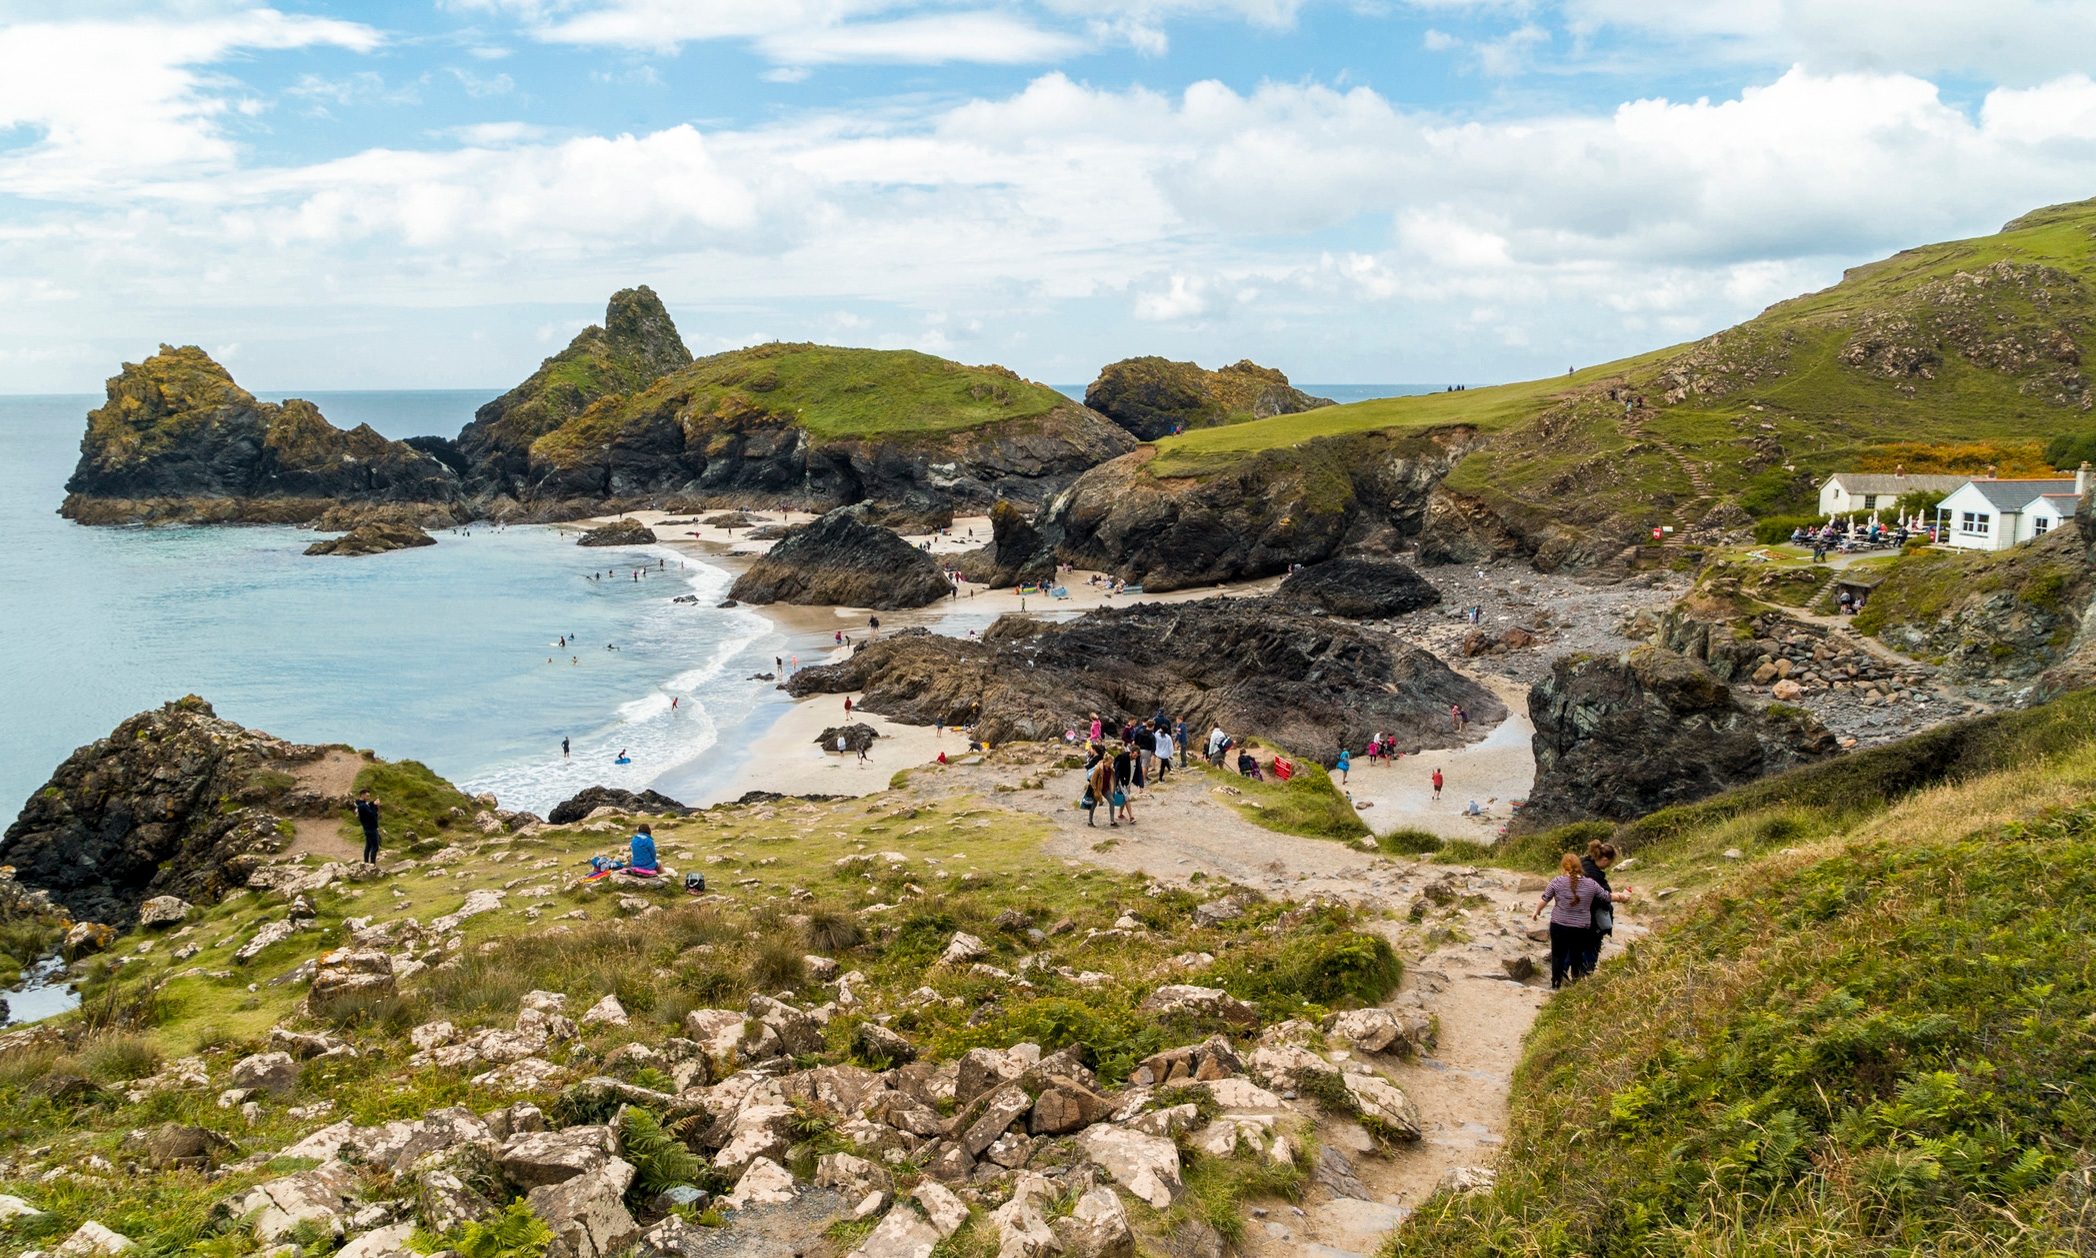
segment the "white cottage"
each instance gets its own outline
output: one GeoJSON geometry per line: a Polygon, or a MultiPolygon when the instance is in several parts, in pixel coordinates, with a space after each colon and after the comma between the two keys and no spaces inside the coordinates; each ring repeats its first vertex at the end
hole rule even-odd
{"type": "Polygon", "coordinates": [[[1910,475],[1896,473],[1836,473],[1820,486],[1819,512],[1822,517],[1881,511],[1889,513],[1899,497],[1910,492],[1923,491],[1945,495],[1966,484],[1970,478],[1962,475],[1910,475]]]}
{"type": "Polygon", "coordinates": [[[2091,473],[2086,464],[2075,477],[2054,479],[1972,479],[1950,493],[1938,506],[1937,516],[1946,526],[1941,541],[1961,548],[1998,551],[2042,536],[2074,517],[2091,486],[2091,473]]]}

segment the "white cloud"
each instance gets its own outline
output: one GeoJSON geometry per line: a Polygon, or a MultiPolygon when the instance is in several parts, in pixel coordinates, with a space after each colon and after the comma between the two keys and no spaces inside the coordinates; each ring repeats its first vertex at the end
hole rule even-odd
{"type": "Polygon", "coordinates": [[[507,94],[514,90],[515,84],[510,75],[502,73],[489,77],[483,77],[463,68],[451,67],[449,71],[470,97],[483,98],[507,94]]]}
{"type": "Polygon", "coordinates": [[[1210,310],[1211,301],[1206,280],[1174,273],[1163,290],[1139,294],[1135,299],[1134,312],[1136,317],[1147,321],[1170,322],[1197,318],[1210,310]]]}
{"type": "Polygon", "coordinates": [[[195,69],[240,50],[292,49],[326,44],[365,52],[381,44],[379,33],[361,24],[286,15],[267,9],[189,22],[142,19],[23,23],[0,28],[0,131],[21,127],[37,137],[30,143],[0,152],[0,190],[37,198],[129,188],[179,170],[231,167],[236,151],[217,121],[229,110],[232,85],[208,79],[195,69]]]}
{"type": "Polygon", "coordinates": [[[887,21],[859,22],[800,27],[766,33],[757,38],[757,45],[775,60],[797,65],[844,62],[930,64],[965,62],[988,64],[1024,64],[1056,60],[1081,50],[1081,40],[1000,13],[977,12],[918,16],[887,21]]]}

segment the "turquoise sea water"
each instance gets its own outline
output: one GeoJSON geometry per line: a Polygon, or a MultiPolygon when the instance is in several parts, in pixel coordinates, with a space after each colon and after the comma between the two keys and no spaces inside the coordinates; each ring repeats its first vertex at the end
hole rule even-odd
{"type": "MultiPolygon", "coordinates": [[[[314,533],[285,527],[81,528],[55,515],[93,396],[0,398],[0,590],[6,591],[5,662],[0,677],[0,817],[8,821],[65,756],[135,712],[192,692],[207,698],[221,716],[292,740],[346,742],[392,759],[417,758],[462,786],[495,792],[506,805],[539,811],[593,782],[693,798],[732,769],[745,733],[783,706],[771,684],[744,680],[788,647],[770,620],[748,609],[718,610],[729,574],[665,547],[618,551],[577,549],[572,534],[536,527],[440,534],[438,546],[352,560],[303,556],[314,533]],[[616,568],[617,579],[589,581],[587,573],[616,568]],[[561,736],[572,738],[574,757],[561,760],[561,736]],[[623,748],[633,764],[610,763],[623,748]],[[697,605],[670,601],[691,592],[697,605]]],[[[367,422],[389,437],[455,432],[492,390],[317,396],[336,424],[367,422]]]]}

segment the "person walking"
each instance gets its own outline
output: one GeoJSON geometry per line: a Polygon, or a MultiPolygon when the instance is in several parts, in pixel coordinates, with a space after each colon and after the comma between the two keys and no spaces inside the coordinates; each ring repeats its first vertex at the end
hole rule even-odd
{"type": "Polygon", "coordinates": [[[851,698],[847,695],[843,701],[843,706],[844,714],[848,717],[852,714],[853,704],[851,698]]]}
{"type": "Polygon", "coordinates": [[[363,831],[365,841],[363,863],[374,864],[379,850],[380,832],[380,805],[368,788],[358,792],[354,806],[357,819],[363,831]]]}
{"type": "Polygon", "coordinates": [[[1339,752],[1335,767],[1340,776],[1342,787],[1346,784],[1350,766],[1350,753],[1343,747],[1339,752]]]}
{"type": "Polygon", "coordinates": [[[1125,819],[1129,824],[1134,824],[1130,791],[1133,781],[1133,760],[1128,745],[1124,743],[1111,760],[1113,777],[1112,799],[1114,803],[1116,824],[1125,819]]]}
{"type": "Polygon", "coordinates": [[[1581,861],[1582,873],[1608,891],[1609,902],[1595,905],[1592,912],[1591,925],[1582,958],[1584,972],[1591,973],[1598,964],[1600,950],[1613,929],[1614,903],[1634,898],[1634,888],[1614,889],[1609,882],[1608,871],[1617,861],[1617,852],[1613,845],[1599,840],[1591,840],[1581,861]]]}
{"type": "Polygon", "coordinates": [[[1102,720],[1095,711],[1091,716],[1089,732],[1089,739],[1091,743],[1099,746],[1103,749],[1103,727],[1102,720]]]}
{"type": "Polygon", "coordinates": [[[1443,771],[1437,766],[1432,772],[1431,779],[1433,800],[1439,802],[1444,783],[1443,771]]]}
{"type": "Polygon", "coordinates": [[[1161,783],[1169,773],[1174,753],[1174,743],[1168,724],[1161,724],[1154,734],[1154,750],[1156,761],[1156,774],[1161,783]]]}
{"type": "Polygon", "coordinates": [[[1555,990],[1586,975],[1585,946],[1591,932],[1594,907],[1610,903],[1611,892],[1601,884],[1585,876],[1579,855],[1568,851],[1561,858],[1559,875],[1547,885],[1532,914],[1532,922],[1548,906],[1551,911],[1549,930],[1551,951],[1551,987],[1555,990]]]}
{"type": "Polygon", "coordinates": [[[1181,719],[1176,723],[1175,736],[1174,740],[1180,757],[1179,767],[1183,769],[1187,767],[1189,762],[1188,732],[1185,720],[1181,719]]]}
{"type": "Polygon", "coordinates": [[[1091,747],[1094,756],[1084,798],[1088,826],[1095,826],[1095,814],[1097,805],[1102,802],[1109,803],[1109,826],[1118,826],[1117,811],[1112,802],[1114,793],[1113,765],[1111,759],[1106,756],[1102,745],[1095,743],[1091,747]]]}

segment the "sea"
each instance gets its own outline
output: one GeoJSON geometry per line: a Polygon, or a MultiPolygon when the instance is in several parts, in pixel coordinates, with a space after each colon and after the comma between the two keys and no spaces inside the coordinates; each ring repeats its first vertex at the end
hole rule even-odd
{"type": "MultiPolygon", "coordinates": [[[[348,743],[391,760],[414,759],[472,792],[493,792],[504,806],[540,812],[592,783],[698,800],[733,777],[751,743],[789,706],[783,692],[753,679],[798,645],[761,610],[717,608],[732,580],[727,570],[673,547],[578,549],[573,532],[549,526],[473,527],[436,533],[438,545],[359,559],[306,558],[314,532],[286,526],[81,527],[56,515],[94,395],[0,396],[0,588],[8,591],[0,685],[0,813],[8,822],[65,757],[137,712],[192,693],[207,699],[221,717],[294,741],[348,743]]],[[[456,433],[497,390],[341,391],[256,390],[258,397],[309,397],[336,426],[367,423],[387,437],[456,433]]],[[[1440,385],[1304,385],[1341,401],[1439,390],[1440,385]]]]}

